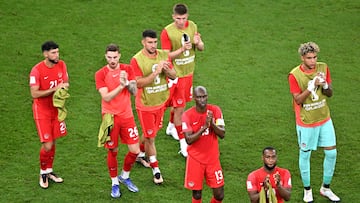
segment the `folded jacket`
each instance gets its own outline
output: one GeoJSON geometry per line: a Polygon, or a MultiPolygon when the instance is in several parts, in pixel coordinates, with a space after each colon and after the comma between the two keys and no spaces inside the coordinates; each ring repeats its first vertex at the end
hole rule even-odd
{"type": "Polygon", "coordinates": [[[267,203],[267,198],[269,203],[277,203],[277,199],[273,189],[271,185],[272,184],[267,183],[268,189],[268,193],[270,194],[266,194],[264,187],[261,187],[261,190],[259,194],[260,198],[259,203],[267,203]]]}
{"type": "Polygon", "coordinates": [[[101,125],[100,126],[98,136],[98,147],[103,147],[106,142],[111,140],[110,133],[113,127],[114,123],[114,117],[112,114],[106,113],[103,116],[101,125]]]}
{"type": "Polygon", "coordinates": [[[66,120],[65,119],[67,115],[67,110],[65,107],[65,105],[66,99],[70,97],[70,95],[67,88],[58,88],[53,95],[53,106],[58,108],[58,119],[60,122],[64,120],[66,120]]]}

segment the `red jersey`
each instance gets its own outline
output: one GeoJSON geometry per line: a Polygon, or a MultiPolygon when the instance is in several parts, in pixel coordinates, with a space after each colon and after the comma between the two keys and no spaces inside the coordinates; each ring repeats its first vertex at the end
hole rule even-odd
{"type": "MultiPolygon", "coordinates": [[[[33,67],[30,73],[30,79],[29,84],[31,87],[35,86],[39,86],[39,90],[46,90],[55,87],[59,84],[64,82],[68,82],[68,77],[67,68],[65,62],[61,60],[51,68],[46,66],[45,61],[40,62],[33,67]]],[[[51,119],[57,116],[57,108],[53,106],[53,94],[52,94],[45,97],[33,98],[33,111],[34,119],[51,119]]]]}
{"type": "MultiPolygon", "coordinates": [[[[110,92],[120,85],[120,71],[126,71],[128,75],[128,80],[134,80],[135,78],[134,74],[130,65],[126,64],[120,64],[120,68],[114,70],[109,68],[106,65],[95,73],[95,77],[96,89],[98,90],[103,87],[107,87],[109,92],[110,92]]],[[[119,94],[114,97],[111,101],[107,102],[102,99],[102,113],[109,113],[114,115],[118,115],[124,118],[129,118],[134,116],[132,111],[130,93],[127,88],[124,88],[119,94]]]]}
{"type": "MultiPolygon", "coordinates": [[[[197,141],[196,141],[187,147],[188,156],[190,156],[199,162],[204,164],[208,164],[216,162],[219,158],[219,154],[218,139],[216,135],[211,127],[208,127],[204,132],[197,141]]],[[[191,132],[191,133],[199,131],[201,127],[205,124],[208,110],[213,111],[213,119],[217,122],[221,120],[219,123],[223,123],[223,116],[221,110],[218,106],[214,105],[208,104],[206,108],[207,108],[207,112],[201,113],[197,112],[195,107],[193,107],[184,112],[182,116],[182,128],[183,132],[191,132]]]]}
{"type": "Polygon", "coordinates": [[[290,188],[292,187],[291,182],[291,177],[290,172],[286,169],[278,167],[275,167],[274,171],[271,173],[267,173],[269,172],[265,171],[264,167],[262,167],[252,172],[248,175],[247,182],[247,190],[250,191],[255,191],[260,192],[263,184],[264,179],[269,175],[270,182],[272,187],[274,190],[278,203],[283,203],[284,201],[280,196],[278,192],[277,187],[275,183],[275,174],[279,173],[281,178],[281,183],[280,183],[283,188],[290,188]]]}

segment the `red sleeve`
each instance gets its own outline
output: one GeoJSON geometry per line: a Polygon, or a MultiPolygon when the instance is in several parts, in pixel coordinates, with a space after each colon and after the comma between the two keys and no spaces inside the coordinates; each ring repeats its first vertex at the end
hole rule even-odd
{"type": "Polygon", "coordinates": [[[247,191],[258,191],[261,189],[258,189],[258,187],[256,175],[256,171],[252,171],[254,172],[251,172],[248,176],[246,184],[247,184],[247,191]]]}
{"type": "Polygon", "coordinates": [[[168,58],[167,61],[170,62],[170,69],[173,69],[173,66],[172,61],[169,55],[168,54],[168,58]]]}
{"type": "Polygon", "coordinates": [[[103,87],[106,87],[105,78],[106,73],[104,69],[101,69],[95,73],[95,79],[96,89],[98,90],[103,87]]]}
{"type": "Polygon", "coordinates": [[[283,184],[282,186],[285,188],[292,188],[291,177],[291,175],[289,171],[287,170],[283,170],[283,174],[281,174],[281,177],[283,184]]]}
{"type": "Polygon", "coordinates": [[[65,82],[65,83],[69,81],[68,72],[67,71],[67,67],[64,61],[63,63],[63,75],[64,77],[63,82],[65,82]]]}
{"type": "Polygon", "coordinates": [[[130,62],[130,64],[134,72],[135,77],[142,77],[143,75],[142,71],[139,67],[137,63],[137,60],[134,58],[132,58],[130,62]]]}
{"type": "Polygon", "coordinates": [[[188,113],[184,113],[182,116],[182,128],[183,132],[193,132],[193,130],[190,123],[190,119],[191,115],[190,112],[186,112],[188,113]]]}
{"type": "Polygon", "coordinates": [[[330,82],[332,82],[329,68],[327,66],[326,80],[327,83],[330,84],[332,83],[330,82]]]}
{"type": "Polygon", "coordinates": [[[217,119],[221,118],[222,120],[223,117],[222,112],[220,108],[221,107],[215,106],[214,118],[217,119]]]}
{"type": "Polygon", "coordinates": [[[301,89],[298,84],[296,79],[293,74],[289,74],[288,79],[289,84],[290,88],[290,93],[294,94],[295,93],[300,93],[302,92],[301,89]]]}
{"type": "Polygon", "coordinates": [[[40,79],[40,74],[37,68],[35,67],[31,70],[30,75],[30,80],[29,82],[30,86],[40,86],[40,82],[39,77],[40,79]]]}
{"type": "Polygon", "coordinates": [[[164,30],[162,31],[160,36],[161,42],[161,46],[163,50],[170,50],[172,49],[171,42],[170,40],[167,32],[166,29],[162,29],[164,30]]]}

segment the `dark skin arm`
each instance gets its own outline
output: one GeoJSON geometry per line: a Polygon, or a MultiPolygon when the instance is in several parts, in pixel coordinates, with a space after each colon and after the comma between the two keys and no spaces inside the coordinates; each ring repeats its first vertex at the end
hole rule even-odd
{"type": "Polygon", "coordinates": [[[259,199],[260,197],[258,192],[256,191],[248,191],[248,193],[250,200],[251,203],[259,203],[259,199]]]}
{"type": "Polygon", "coordinates": [[[285,201],[289,201],[291,196],[291,188],[283,188],[281,184],[281,179],[280,174],[276,173],[278,174],[275,174],[275,181],[277,188],[278,194],[280,194],[280,195],[285,201]]]}

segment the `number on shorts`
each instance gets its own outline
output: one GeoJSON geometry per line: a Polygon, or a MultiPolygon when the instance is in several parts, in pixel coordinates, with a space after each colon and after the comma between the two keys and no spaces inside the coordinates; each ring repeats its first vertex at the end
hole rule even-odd
{"type": "Polygon", "coordinates": [[[133,138],[138,136],[138,131],[136,126],[133,128],[128,128],[128,130],[130,138],[133,138]]]}
{"type": "Polygon", "coordinates": [[[223,177],[222,170],[217,170],[219,171],[215,171],[215,174],[217,182],[221,181],[222,179],[223,181],[223,177]]]}

